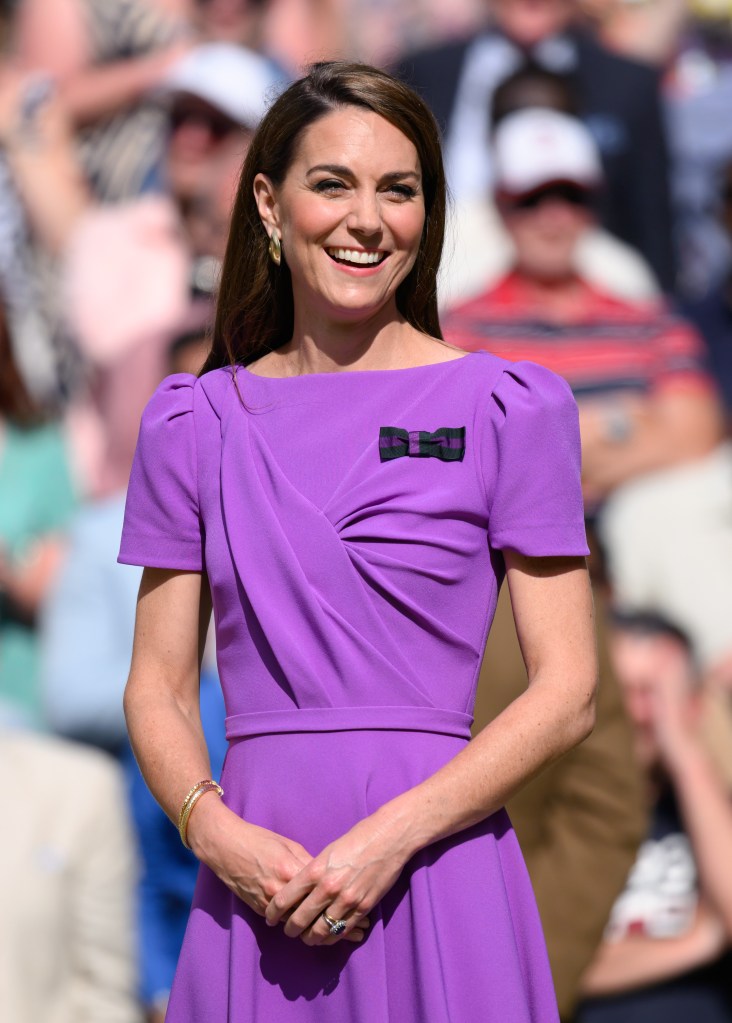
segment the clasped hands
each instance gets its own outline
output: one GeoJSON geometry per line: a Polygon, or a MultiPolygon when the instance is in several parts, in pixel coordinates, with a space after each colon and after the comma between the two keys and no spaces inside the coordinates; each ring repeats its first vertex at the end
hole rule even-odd
{"type": "Polygon", "coordinates": [[[287,936],[301,939],[306,945],[331,945],[342,940],[358,943],[362,941],[370,924],[368,913],[393,885],[411,854],[404,837],[387,819],[365,818],[314,857],[298,842],[244,821],[217,800],[207,798],[190,820],[188,835],[193,850],[231,890],[271,926],[282,925],[287,936]],[[333,920],[344,920],[347,926],[339,935],[331,935],[323,911],[333,920]]]}

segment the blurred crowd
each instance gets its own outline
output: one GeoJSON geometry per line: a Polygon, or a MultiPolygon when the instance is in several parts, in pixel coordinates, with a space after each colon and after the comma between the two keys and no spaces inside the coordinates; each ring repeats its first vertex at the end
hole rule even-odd
{"type": "MultiPolygon", "coordinates": [[[[2,772],[0,869],[0,1015],[7,1023],[162,1022],[197,866],[144,786],[127,743],[121,701],[130,658],[139,570],[115,564],[125,495],[141,412],[158,383],[170,372],[197,372],[204,360],[236,180],[249,140],[271,99],[311,61],[346,57],[388,67],[419,91],[439,120],[452,199],[440,297],[445,340],[459,346],[542,363],[567,379],[578,402],[583,448],[583,482],[602,667],[598,725],[590,739],[530,785],[509,807],[537,893],[564,1023],[732,1023],[732,3],[725,0],[363,0],[0,0],[0,768],[2,772]]],[[[504,594],[481,672],[475,724],[483,724],[522,689],[526,677],[504,594]]],[[[202,714],[215,778],[224,757],[223,710],[213,650],[206,650],[201,683],[202,714]]]]}

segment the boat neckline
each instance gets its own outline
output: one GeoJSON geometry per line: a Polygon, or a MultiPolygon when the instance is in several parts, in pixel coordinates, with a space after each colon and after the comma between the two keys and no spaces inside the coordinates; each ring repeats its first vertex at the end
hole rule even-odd
{"type": "Polygon", "coordinates": [[[413,366],[380,369],[340,370],[326,372],[306,373],[293,376],[267,376],[253,372],[244,365],[240,364],[236,366],[237,371],[242,371],[250,378],[267,381],[290,381],[317,378],[348,377],[355,376],[359,377],[377,375],[407,373],[461,363],[471,356],[487,354],[482,351],[468,351],[458,358],[445,360],[413,366]]]}

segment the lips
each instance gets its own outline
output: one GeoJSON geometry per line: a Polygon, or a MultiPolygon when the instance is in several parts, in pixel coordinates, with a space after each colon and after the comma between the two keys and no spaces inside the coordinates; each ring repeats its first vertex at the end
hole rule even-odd
{"type": "Polygon", "coordinates": [[[335,262],[356,267],[371,267],[376,266],[383,262],[390,253],[380,250],[375,250],[371,251],[363,250],[357,250],[345,248],[327,247],[326,252],[335,262]]]}

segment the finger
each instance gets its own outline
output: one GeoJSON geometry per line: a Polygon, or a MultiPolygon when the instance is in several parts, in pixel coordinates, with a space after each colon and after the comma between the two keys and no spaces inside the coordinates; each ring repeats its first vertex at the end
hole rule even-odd
{"type": "Polygon", "coordinates": [[[371,925],[367,917],[353,911],[344,911],[339,915],[334,903],[323,912],[308,926],[299,930],[298,934],[289,936],[300,936],[305,943],[309,945],[334,944],[338,941],[348,937],[356,930],[364,930],[371,925]],[[335,935],[331,931],[331,926],[326,917],[326,913],[330,920],[345,922],[345,928],[335,935]]]}
{"type": "Polygon", "coordinates": [[[288,922],[291,915],[306,898],[314,886],[314,881],[307,882],[299,880],[305,872],[301,871],[270,900],[265,912],[265,918],[268,926],[274,926],[284,921],[288,922]]]}
{"type": "Polygon", "coordinates": [[[366,935],[370,926],[370,921],[368,917],[363,917],[357,923],[350,927],[340,935],[333,936],[329,936],[322,944],[330,946],[343,940],[355,943],[360,943],[366,935]]]}
{"type": "Polygon", "coordinates": [[[311,927],[307,928],[300,933],[299,937],[306,945],[311,946],[332,945],[337,943],[342,940],[350,940],[352,934],[359,932],[360,928],[355,924],[338,934],[331,935],[329,926],[321,917],[316,920],[311,927]]]}

